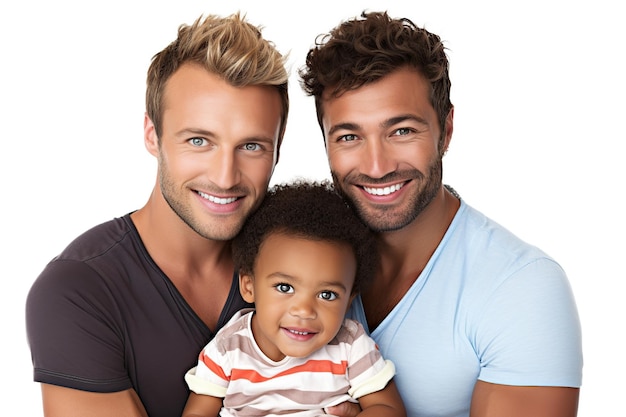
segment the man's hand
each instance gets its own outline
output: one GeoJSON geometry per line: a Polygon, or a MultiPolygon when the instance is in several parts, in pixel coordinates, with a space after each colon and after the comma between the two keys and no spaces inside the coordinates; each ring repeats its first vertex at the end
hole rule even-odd
{"type": "Polygon", "coordinates": [[[348,401],[342,403],[335,406],[328,407],[325,409],[326,413],[333,416],[342,417],[355,417],[362,411],[358,403],[355,403],[348,401]]]}

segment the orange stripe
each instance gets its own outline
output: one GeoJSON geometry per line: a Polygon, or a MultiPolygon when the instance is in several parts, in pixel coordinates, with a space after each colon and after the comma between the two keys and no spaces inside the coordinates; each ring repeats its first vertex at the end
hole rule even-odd
{"type": "Polygon", "coordinates": [[[330,373],[340,375],[345,374],[347,367],[347,361],[343,361],[340,363],[335,363],[329,360],[310,360],[305,363],[296,367],[287,370],[271,377],[266,377],[253,370],[247,369],[233,369],[231,375],[231,380],[244,379],[254,383],[262,382],[284,376],[300,373],[330,373]]]}
{"type": "Polygon", "coordinates": [[[207,367],[210,370],[219,377],[225,380],[226,381],[230,380],[229,379],[220,366],[213,361],[207,356],[202,353],[204,353],[203,351],[200,355],[200,359],[207,367]]]}

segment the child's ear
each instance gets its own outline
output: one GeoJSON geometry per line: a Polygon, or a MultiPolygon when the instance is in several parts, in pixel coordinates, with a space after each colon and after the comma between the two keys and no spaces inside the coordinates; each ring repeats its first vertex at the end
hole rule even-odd
{"type": "Polygon", "coordinates": [[[244,300],[249,303],[254,303],[254,290],[253,285],[254,279],[251,274],[244,274],[240,273],[239,276],[240,292],[244,300]]]}

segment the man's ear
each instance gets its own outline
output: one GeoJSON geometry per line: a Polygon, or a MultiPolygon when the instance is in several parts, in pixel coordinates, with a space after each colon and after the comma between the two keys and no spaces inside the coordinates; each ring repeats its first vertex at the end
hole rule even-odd
{"type": "Polygon", "coordinates": [[[239,276],[240,292],[244,300],[249,303],[254,303],[254,287],[253,285],[254,281],[254,277],[250,274],[244,274],[240,273],[239,276]]]}
{"type": "Polygon", "coordinates": [[[446,118],[445,127],[441,152],[442,157],[447,151],[450,144],[453,131],[453,127],[454,107],[452,107],[449,112],[446,118]]]}
{"type": "Polygon", "coordinates": [[[158,158],[159,150],[159,144],[158,138],[154,124],[146,113],[144,117],[144,144],[149,153],[158,158]]]}

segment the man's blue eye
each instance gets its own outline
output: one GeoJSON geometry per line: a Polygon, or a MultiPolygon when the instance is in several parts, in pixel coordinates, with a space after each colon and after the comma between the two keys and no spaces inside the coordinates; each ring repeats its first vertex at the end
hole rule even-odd
{"type": "Polygon", "coordinates": [[[339,138],[341,139],[339,140],[347,142],[353,141],[357,139],[357,136],[353,134],[347,134],[349,135],[345,135],[339,138]]]}
{"type": "Polygon", "coordinates": [[[244,149],[247,150],[253,151],[254,150],[258,150],[260,149],[260,145],[256,143],[248,143],[244,145],[244,149]]]}
{"type": "Polygon", "coordinates": [[[400,128],[396,130],[396,133],[399,135],[407,135],[411,133],[411,129],[407,128],[400,128]]]}

